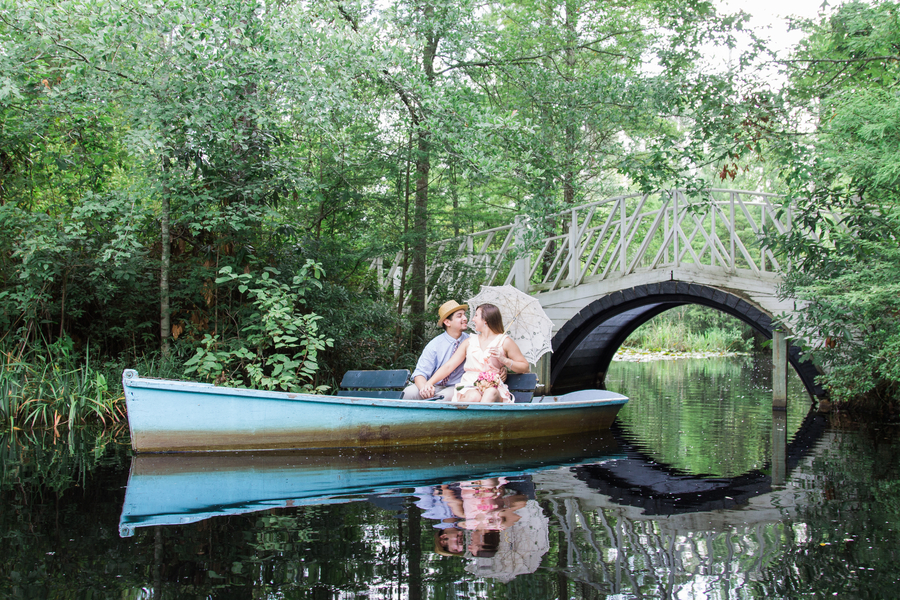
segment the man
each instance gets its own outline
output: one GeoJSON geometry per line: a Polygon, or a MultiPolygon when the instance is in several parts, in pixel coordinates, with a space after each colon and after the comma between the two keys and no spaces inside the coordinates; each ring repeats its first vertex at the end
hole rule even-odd
{"type": "Polygon", "coordinates": [[[427,384],[427,380],[451,357],[458,347],[468,336],[465,330],[469,324],[466,315],[468,305],[459,305],[456,301],[450,300],[441,305],[438,311],[438,323],[445,330],[426,345],[412,375],[414,383],[404,389],[403,399],[418,400],[431,398],[437,395],[443,395],[445,400],[451,400],[455,390],[455,385],[460,382],[464,371],[464,362],[445,379],[433,386],[427,384]]]}

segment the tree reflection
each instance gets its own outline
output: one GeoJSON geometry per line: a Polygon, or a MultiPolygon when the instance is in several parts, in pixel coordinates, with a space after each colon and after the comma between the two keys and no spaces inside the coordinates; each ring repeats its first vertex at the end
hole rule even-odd
{"type": "Polygon", "coordinates": [[[895,559],[900,527],[900,442],[895,425],[876,429],[828,431],[787,471],[784,485],[744,499],[733,508],[697,509],[686,505],[668,514],[649,514],[634,495],[630,505],[619,504],[581,476],[585,469],[569,466],[429,485],[334,497],[316,504],[210,517],[198,522],[139,527],[132,537],[118,537],[117,520],[123,504],[124,471],[113,444],[102,445],[75,460],[43,448],[7,447],[0,527],[0,597],[187,598],[457,598],[461,596],[492,598],[691,598],[837,597],[892,598],[896,589],[895,559]],[[456,551],[439,552],[434,540],[451,527],[462,534],[456,551]],[[442,503],[439,511],[424,501],[442,503]]]}

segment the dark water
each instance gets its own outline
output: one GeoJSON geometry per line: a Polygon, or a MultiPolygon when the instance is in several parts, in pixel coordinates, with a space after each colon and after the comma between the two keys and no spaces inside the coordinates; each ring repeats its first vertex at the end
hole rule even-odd
{"type": "Polygon", "coordinates": [[[771,413],[770,367],[763,359],[741,358],[614,364],[607,386],[632,397],[611,433],[512,447],[468,447],[387,453],[335,452],[255,456],[131,458],[124,435],[110,432],[59,439],[52,435],[4,437],[0,490],[0,598],[793,598],[888,598],[898,596],[897,549],[900,538],[900,438],[896,425],[836,426],[813,411],[799,381],[791,382],[788,413],[771,413]]]}

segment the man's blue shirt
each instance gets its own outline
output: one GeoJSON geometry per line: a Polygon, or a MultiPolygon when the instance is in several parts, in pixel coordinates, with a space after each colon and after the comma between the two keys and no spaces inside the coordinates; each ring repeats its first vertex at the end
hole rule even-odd
{"type": "MultiPolygon", "coordinates": [[[[428,379],[452,356],[454,345],[457,341],[445,331],[430,341],[422,352],[412,376],[413,380],[420,375],[428,379]]],[[[449,385],[455,385],[460,381],[464,372],[464,360],[451,374],[448,379],[449,385]]],[[[470,334],[462,333],[459,339],[461,344],[470,334]]]]}

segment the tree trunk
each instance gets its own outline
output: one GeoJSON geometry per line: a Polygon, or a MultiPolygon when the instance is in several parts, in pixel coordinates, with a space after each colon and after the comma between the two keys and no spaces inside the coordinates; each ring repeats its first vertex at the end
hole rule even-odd
{"type": "MultiPolygon", "coordinates": [[[[576,175],[575,168],[576,163],[577,126],[568,115],[564,131],[564,152],[563,197],[564,208],[569,208],[575,204],[576,188],[575,179],[576,175]]],[[[574,80],[576,68],[575,55],[575,45],[577,41],[577,6],[571,0],[567,0],[566,4],[565,27],[567,38],[565,53],[565,77],[570,80],[574,80]]]]}
{"type": "MultiPolygon", "coordinates": [[[[398,196],[402,198],[404,210],[403,227],[403,244],[400,283],[397,304],[397,316],[402,318],[405,300],[410,253],[409,243],[410,207],[410,178],[412,146],[412,134],[410,134],[407,147],[404,177],[403,181],[398,183],[398,196]]],[[[396,330],[396,339],[394,359],[396,361],[402,348],[407,347],[401,336],[402,328],[398,319],[396,330]]],[[[389,285],[393,286],[393,281],[389,285]]]]}
{"type": "MultiPolygon", "coordinates": [[[[410,281],[411,298],[410,311],[413,322],[413,339],[422,339],[424,335],[424,316],[427,292],[426,267],[427,263],[428,203],[428,193],[430,162],[430,133],[428,129],[427,116],[419,109],[413,109],[412,119],[417,128],[416,184],[413,223],[413,258],[410,281]]],[[[423,68],[427,81],[432,85],[435,79],[434,62],[440,37],[431,33],[427,37],[423,50],[423,68]]],[[[427,4],[424,9],[425,18],[431,19],[434,15],[434,8],[427,4]]]]}
{"type": "Polygon", "coordinates": [[[424,597],[423,590],[422,557],[421,522],[421,509],[413,503],[408,507],[408,570],[409,574],[408,585],[408,596],[409,600],[420,600],[424,597]]]}
{"type": "Polygon", "coordinates": [[[166,358],[169,354],[170,348],[169,343],[171,331],[170,288],[169,283],[171,239],[170,229],[169,200],[168,190],[164,187],[163,192],[161,212],[161,250],[160,273],[160,319],[161,353],[166,358]]]}
{"type": "Polygon", "coordinates": [[[409,283],[412,294],[410,305],[410,310],[413,321],[413,339],[421,339],[424,334],[424,316],[427,290],[426,278],[427,230],[428,220],[427,216],[428,204],[428,179],[430,167],[429,146],[429,135],[427,131],[420,131],[418,135],[418,154],[416,160],[416,183],[413,222],[413,256],[411,274],[409,283]]]}

